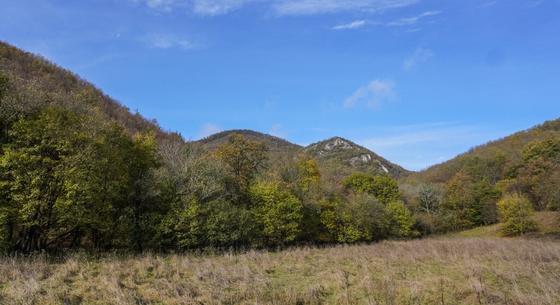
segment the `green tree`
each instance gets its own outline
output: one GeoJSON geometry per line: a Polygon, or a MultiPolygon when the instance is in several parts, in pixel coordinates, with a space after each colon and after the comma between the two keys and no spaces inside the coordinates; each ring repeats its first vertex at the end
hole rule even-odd
{"type": "Polygon", "coordinates": [[[141,213],[138,196],[150,188],[139,183],[150,169],[147,155],[154,152],[144,140],[133,140],[120,128],[113,125],[97,124],[93,117],[86,117],[58,108],[47,108],[35,115],[20,119],[10,130],[10,143],[4,146],[4,153],[0,158],[0,165],[3,174],[0,183],[1,192],[5,195],[1,210],[5,235],[12,249],[25,252],[47,249],[59,249],[63,247],[76,247],[87,244],[100,249],[111,245],[115,239],[130,240],[126,234],[144,227],[150,217],[141,213]]]}
{"type": "MultiPolygon", "coordinates": [[[[205,209],[203,235],[204,233],[204,245],[216,248],[238,248],[250,246],[252,241],[255,237],[255,227],[253,215],[250,210],[245,207],[236,205],[226,201],[214,201],[206,204],[205,209]]],[[[285,231],[284,233],[277,232],[279,238],[286,238],[283,234],[291,234],[285,231]]],[[[275,229],[282,230],[280,227],[275,229]]]]}
{"type": "Polygon", "coordinates": [[[191,198],[191,201],[183,204],[181,208],[175,207],[170,210],[163,219],[160,225],[159,232],[160,243],[164,247],[170,247],[174,249],[185,250],[204,246],[204,211],[202,205],[193,198],[191,198]]]}
{"type": "Polygon", "coordinates": [[[298,187],[304,192],[309,192],[318,187],[320,182],[321,176],[317,162],[313,159],[300,159],[297,165],[298,173],[298,187]]]}
{"type": "Polygon", "coordinates": [[[75,148],[81,146],[83,137],[80,131],[78,117],[70,113],[48,108],[44,113],[30,120],[19,120],[9,133],[13,141],[5,147],[0,164],[4,174],[2,184],[3,188],[8,192],[9,201],[3,210],[4,218],[7,224],[10,237],[15,239],[14,249],[26,252],[45,249],[58,240],[61,230],[58,221],[59,211],[62,206],[60,199],[64,197],[65,182],[64,178],[67,167],[66,159],[75,153],[75,148]]]}
{"type": "Polygon", "coordinates": [[[501,230],[504,235],[518,235],[533,231],[537,229],[537,224],[530,218],[533,214],[533,208],[529,200],[524,196],[517,194],[508,194],[501,199],[498,203],[499,213],[502,224],[501,230]]]}
{"type": "Polygon", "coordinates": [[[320,213],[321,222],[330,236],[330,241],[344,243],[350,243],[377,240],[386,237],[387,220],[384,207],[374,196],[363,193],[358,193],[349,197],[346,203],[339,198],[333,198],[324,202],[320,213]]]}
{"type": "Polygon", "coordinates": [[[450,179],[446,185],[445,194],[444,198],[441,204],[440,217],[439,219],[444,230],[458,230],[468,228],[479,225],[485,225],[495,223],[497,219],[496,208],[496,203],[501,194],[486,179],[478,181],[463,171],[460,171],[450,179]]]}
{"type": "Polygon", "coordinates": [[[265,245],[285,245],[295,241],[301,231],[301,222],[303,217],[302,204],[296,197],[284,189],[277,183],[258,183],[251,188],[250,194],[256,221],[260,225],[265,245]]]}
{"type": "Polygon", "coordinates": [[[387,176],[377,176],[361,173],[354,173],[344,179],[342,183],[345,188],[353,190],[354,192],[371,194],[376,197],[379,202],[386,204],[400,199],[400,193],[398,183],[393,179],[387,176]]]}
{"type": "Polygon", "coordinates": [[[229,139],[228,142],[220,146],[217,151],[217,156],[226,166],[227,173],[226,182],[227,190],[232,200],[239,204],[247,204],[248,199],[247,196],[249,188],[260,170],[264,169],[267,158],[267,147],[262,143],[246,140],[241,134],[232,134],[229,139]]]}
{"type": "Polygon", "coordinates": [[[560,210],[560,189],[558,186],[560,183],[560,137],[550,137],[543,140],[530,143],[523,149],[523,167],[520,171],[519,179],[525,187],[524,190],[534,204],[536,208],[540,210],[547,209],[560,210]]]}
{"type": "Polygon", "coordinates": [[[148,237],[156,224],[152,222],[154,219],[154,214],[158,214],[158,206],[154,188],[155,183],[153,170],[159,166],[159,161],[157,157],[157,146],[154,134],[139,134],[134,136],[127,158],[128,185],[128,195],[129,209],[132,223],[131,240],[133,248],[137,251],[142,251],[144,243],[147,241],[146,236],[148,237]]]}
{"type": "Polygon", "coordinates": [[[414,231],[413,227],[415,223],[415,220],[412,213],[401,201],[395,201],[388,204],[385,209],[388,220],[388,231],[390,236],[399,238],[416,236],[419,232],[414,231]]]}
{"type": "MultiPolygon", "coordinates": [[[[7,141],[9,125],[13,115],[12,114],[7,100],[9,91],[11,88],[9,80],[7,77],[0,73],[0,129],[1,127],[0,134],[0,145],[7,141]]],[[[1,153],[1,147],[0,150],[1,153]]]]}

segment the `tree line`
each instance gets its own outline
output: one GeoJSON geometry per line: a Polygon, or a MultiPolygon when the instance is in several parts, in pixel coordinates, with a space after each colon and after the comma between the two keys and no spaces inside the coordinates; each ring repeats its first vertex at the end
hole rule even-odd
{"type": "Polygon", "coordinates": [[[536,229],[531,217],[534,210],[558,210],[560,201],[560,139],[557,134],[526,144],[520,159],[513,161],[500,152],[484,157],[465,157],[448,179],[438,183],[396,181],[388,176],[354,172],[342,177],[331,177],[333,171],[302,152],[280,162],[274,159],[264,144],[234,134],[224,144],[209,150],[199,143],[186,143],[175,137],[163,137],[160,130],[147,129],[133,131],[114,120],[110,120],[94,106],[87,106],[87,97],[75,96],[75,108],[69,99],[63,103],[48,101],[48,96],[36,95],[29,104],[29,96],[14,86],[13,80],[0,74],[0,247],[3,252],[59,251],[68,249],[145,251],[184,251],[208,248],[228,249],[271,248],[302,244],[371,242],[389,238],[409,238],[430,234],[461,230],[502,221],[504,234],[520,234],[536,229]]]}
{"type": "MultiPolygon", "coordinates": [[[[529,142],[522,147],[519,158],[512,158],[504,151],[499,150],[484,157],[476,156],[464,156],[454,164],[453,172],[448,180],[437,183],[408,182],[403,184],[407,199],[415,213],[423,233],[437,233],[455,231],[502,222],[502,234],[507,235],[523,234],[537,229],[537,225],[531,218],[535,211],[560,211],[560,134],[554,129],[540,139],[529,142]]],[[[546,128],[560,128],[560,121],[547,124],[546,128]]]]}
{"type": "Polygon", "coordinates": [[[388,177],[355,174],[345,179],[343,189],[338,192],[329,192],[321,188],[320,170],[313,159],[300,156],[280,169],[267,168],[267,150],[263,144],[246,140],[240,135],[234,135],[214,152],[207,152],[193,144],[169,142],[158,145],[152,134],[138,134],[131,138],[119,125],[104,123],[57,107],[48,107],[32,115],[23,117],[14,122],[3,141],[0,159],[0,219],[2,223],[1,239],[3,250],[25,252],[81,248],[103,251],[112,249],[145,250],[186,250],[210,247],[221,248],[274,247],[303,243],[341,243],[378,240],[389,237],[412,237],[414,221],[411,213],[400,200],[397,182],[388,177]]]}
{"type": "Polygon", "coordinates": [[[82,111],[47,102],[37,107],[26,107],[22,96],[14,95],[9,78],[0,77],[0,116],[2,128],[0,140],[0,248],[5,252],[59,251],[68,249],[145,251],[180,251],[208,248],[270,248],[301,244],[365,242],[391,238],[411,237],[416,235],[414,216],[402,200],[397,182],[389,177],[355,173],[334,187],[327,184],[316,161],[303,153],[283,162],[275,163],[265,145],[234,133],[227,142],[210,151],[198,144],[159,137],[152,131],[131,133],[115,121],[108,120],[94,111],[82,111]]]}

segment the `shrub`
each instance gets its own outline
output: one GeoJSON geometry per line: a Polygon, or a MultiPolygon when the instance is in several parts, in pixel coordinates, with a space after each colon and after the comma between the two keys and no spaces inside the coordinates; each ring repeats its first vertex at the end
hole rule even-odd
{"type": "Polygon", "coordinates": [[[392,201],[400,200],[400,193],[398,185],[396,181],[390,177],[386,176],[377,176],[361,173],[355,173],[343,179],[342,183],[345,188],[352,190],[357,193],[365,193],[374,195],[377,200],[383,204],[387,204],[392,201]]]}
{"type": "Polygon", "coordinates": [[[518,235],[537,230],[537,225],[531,218],[532,214],[534,213],[532,205],[526,197],[518,194],[508,194],[501,199],[498,203],[498,207],[501,221],[502,221],[502,233],[505,235],[518,235]]]}
{"type": "Polygon", "coordinates": [[[410,237],[414,236],[418,234],[418,232],[414,231],[413,227],[415,223],[415,220],[411,212],[403,203],[399,201],[395,201],[388,204],[386,208],[385,208],[387,215],[389,223],[388,231],[390,236],[395,237],[410,237]]]}
{"type": "Polygon", "coordinates": [[[386,220],[384,206],[374,196],[362,193],[350,196],[346,201],[336,199],[324,203],[321,212],[321,222],[335,242],[344,243],[366,242],[381,239],[386,237],[386,229],[388,225],[386,220]]]}
{"type": "Polygon", "coordinates": [[[297,238],[301,231],[301,223],[303,216],[302,203],[293,195],[289,192],[281,188],[279,184],[275,183],[258,183],[250,188],[250,196],[256,221],[261,228],[265,244],[272,246],[289,244],[297,238]]]}

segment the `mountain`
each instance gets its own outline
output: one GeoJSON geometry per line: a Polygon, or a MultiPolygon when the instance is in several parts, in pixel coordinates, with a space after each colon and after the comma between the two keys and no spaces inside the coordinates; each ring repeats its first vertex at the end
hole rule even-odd
{"type": "Polygon", "coordinates": [[[259,142],[264,143],[270,152],[281,153],[297,152],[301,150],[302,147],[275,136],[270,135],[251,130],[229,130],[217,133],[197,141],[210,149],[213,149],[222,144],[228,141],[229,137],[234,134],[239,134],[245,137],[246,139],[259,142]]]}
{"type": "Polygon", "coordinates": [[[437,183],[443,183],[447,181],[458,172],[467,166],[471,166],[475,163],[482,164],[487,164],[498,158],[503,162],[503,169],[501,175],[504,176],[517,168],[522,160],[523,149],[530,143],[552,137],[560,138],[560,119],[548,121],[529,129],[515,133],[509,136],[475,147],[468,151],[448,161],[432,166],[427,169],[413,174],[408,177],[413,181],[419,181],[437,183]]]}
{"type": "Polygon", "coordinates": [[[264,143],[271,153],[273,161],[278,159],[283,160],[287,158],[292,158],[299,154],[307,154],[317,160],[323,169],[340,178],[351,173],[356,171],[365,172],[373,174],[387,174],[395,178],[406,176],[409,172],[401,167],[390,162],[373,152],[346,139],[339,137],[335,137],[303,147],[280,138],[266,134],[250,130],[231,130],[218,133],[197,141],[206,148],[212,150],[218,146],[226,142],[230,135],[235,134],[240,134],[250,140],[264,143]]]}
{"type": "MultiPolygon", "coordinates": [[[[94,116],[100,120],[120,124],[130,135],[140,132],[154,132],[160,142],[167,141],[184,142],[179,134],[165,131],[155,121],[147,119],[129,109],[107,95],[90,83],[82,79],[77,75],[52,63],[41,57],[19,49],[4,42],[0,42],[0,76],[8,79],[10,95],[14,98],[4,100],[13,102],[0,106],[0,121],[12,120],[22,114],[27,114],[50,105],[66,108],[82,114],[94,116]]],[[[376,174],[388,174],[394,177],[401,177],[409,174],[405,169],[388,161],[369,150],[343,138],[336,137],[304,147],[277,137],[249,130],[231,130],[218,133],[195,142],[210,150],[226,142],[231,134],[238,133],[251,140],[265,143],[271,153],[271,159],[279,161],[294,157],[299,154],[308,154],[317,159],[325,171],[330,171],[340,178],[356,170],[376,174]]]]}
{"type": "Polygon", "coordinates": [[[41,57],[19,49],[6,43],[0,41],[0,76],[8,80],[12,104],[3,104],[0,115],[0,120],[7,120],[23,113],[29,113],[48,105],[64,107],[79,113],[96,116],[101,120],[109,122],[116,122],[131,134],[139,132],[154,132],[159,140],[183,141],[178,134],[164,131],[159,126],[155,120],[149,120],[136,113],[132,113],[129,109],[107,95],[90,83],[82,79],[77,75],[48,61],[41,57]]]}
{"type": "Polygon", "coordinates": [[[335,137],[312,144],[303,150],[312,155],[322,163],[329,166],[334,167],[344,172],[353,171],[357,171],[366,172],[374,174],[386,174],[397,178],[405,176],[409,174],[407,170],[397,165],[392,163],[366,148],[358,145],[349,140],[339,137],[335,137]]]}

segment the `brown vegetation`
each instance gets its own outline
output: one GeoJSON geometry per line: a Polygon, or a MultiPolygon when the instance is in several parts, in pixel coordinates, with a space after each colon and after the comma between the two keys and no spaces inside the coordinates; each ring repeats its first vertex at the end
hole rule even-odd
{"type": "Polygon", "coordinates": [[[513,239],[434,239],[400,242],[385,242],[373,245],[353,246],[339,246],[325,249],[301,248],[279,252],[249,252],[244,254],[202,255],[146,255],[135,257],[106,257],[98,259],[89,259],[83,256],[72,256],[59,262],[50,262],[44,258],[1,258],[0,263],[0,303],[8,305],[23,304],[286,304],[531,304],[560,304],[560,242],[543,240],[513,239]]]}

